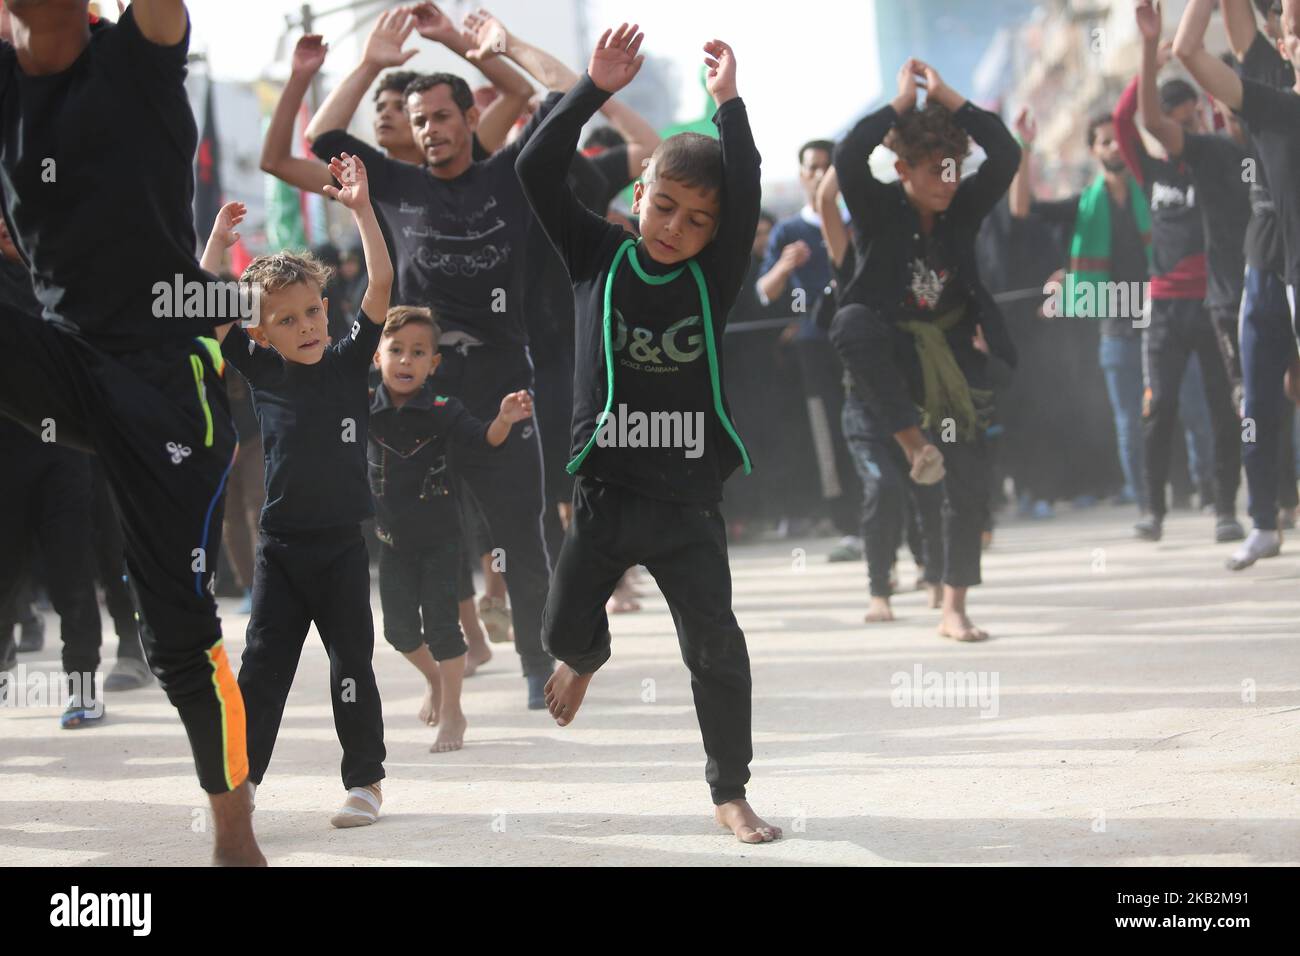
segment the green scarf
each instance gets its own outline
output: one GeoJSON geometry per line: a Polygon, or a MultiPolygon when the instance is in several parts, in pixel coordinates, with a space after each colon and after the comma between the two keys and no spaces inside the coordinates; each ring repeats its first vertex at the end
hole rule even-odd
{"type": "Polygon", "coordinates": [[[944,419],[952,417],[961,440],[971,441],[979,430],[989,427],[992,396],[992,391],[971,388],[957,362],[948,343],[946,333],[955,327],[965,316],[965,307],[961,306],[946,313],[933,320],[907,320],[899,322],[899,327],[913,335],[922,372],[924,395],[922,407],[922,428],[933,431],[941,428],[944,419]]]}
{"type": "MultiPolygon", "coordinates": [[[[619,247],[608,270],[603,297],[603,344],[607,377],[605,406],[597,419],[596,427],[583,449],[565,466],[568,474],[575,474],[590,451],[611,411],[614,394],[614,366],[612,340],[612,294],[615,277],[622,260],[626,257],[641,280],[649,285],[661,285],[671,282],[681,275],[683,267],[662,276],[654,276],[645,272],[637,260],[635,252],[636,241],[628,237],[619,247]]],[[[701,305],[701,311],[714,408],[723,427],[740,452],[744,473],[749,475],[753,469],[748,453],[724,408],[722,397],[716,346],[710,304],[703,272],[695,260],[691,259],[687,264],[696,283],[701,305]]]]}
{"type": "MultiPolygon", "coordinates": [[[[1109,194],[1103,173],[1080,196],[1070,251],[1066,293],[1063,312],[1066,317],[1076,317],[1078,298],[1089,283],[1108,282],[1111,270],[1111,231],[1109,194]]],[[[1129,188],[1129,204],[1144,246],[1149,270],[1153,269],[1150,211],[1147,198],[1135,178],[1130,173],[1126,176],[1129,188]]]]}

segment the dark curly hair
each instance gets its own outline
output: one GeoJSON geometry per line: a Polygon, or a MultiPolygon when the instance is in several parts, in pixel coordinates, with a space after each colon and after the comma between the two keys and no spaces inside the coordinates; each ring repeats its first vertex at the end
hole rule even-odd
{"type": "Polygon", "coordinates": [[[970,153],[969,135],[956,123],[952,112],[938,103],[928,101],[923,109],[907,111],[897,122],[883,143],[910,166],[915,166],[935,156],[963,161],[970,153]]]}

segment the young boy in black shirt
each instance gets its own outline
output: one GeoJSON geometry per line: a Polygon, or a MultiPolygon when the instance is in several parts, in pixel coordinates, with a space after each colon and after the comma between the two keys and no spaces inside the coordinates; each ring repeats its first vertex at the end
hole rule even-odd
{"type": "Polygon", "coordinates": [[[532,399],[526,389],[509,393],[501,400],[499,414],[489,425],[472,416],[457,398],[435,394],[429,379],[441,360],[438,350],[439,330],[430,309],[401,305],[389,311],[375,359],[383,378],[371,397],[367,452],[369,486],[375,502],[377,536],[380,542],[379,579],[385,638],[425,676],[429,687],[420,717],[440,728],[431,752],[461,750],[467,722],[459,703],[467,648],[458,619],[458,574],[462,544],[458,507],[445,457],[450,441],[474,449],[500,448],[514,423],[532,416],[532,399]]]}
{"type": "Polygon", "coordinates": [[[968,588],[980,583],[981,537],[988,523],[989,495],[984,429],[989,421],[992,396],[987,357],[972,345],[978,327],[994,355],[1013,366],[1016,356],[1000,312],[978,274],[974,242],[984,219],[1006,193],[1019,165],[1020,149],[1000,119],[957,94],[929,65],[911,58],[900,68],[896,98],[860,121],[838,145],[833,162],[851,218],[859,264],[831,326],[832,341],[852,379],[854,392],[882,428],[906,453],[912,480],[925,486],[944,480],[944,556],[941,636],[960,641],[982,641],[989,635],[970,620],[965,607],[968,588]],[[882,142],[896,152],[899,182],[886,184],[872,177],[868,157],[882,142]],[[961,180],[960,168],[973,140],[984,148],[987,157],[976,173],[961,180]],[[918,88],[928,91],[924,108],[917,109],[918,88]]]}
{"type": "Polygon", "coordinates": [[[260,426],[266,465],[266,502],[261,515],[250,621],[239,676],[247,711],[250,781],[259,785],[270,761],[284,707],[309,627],[314,622],[329,655],[334,723],[344,752],[341,769],[348,799],[331,821],[337,828],[373,824],[379,812],[385,753],[380,699],[372,670],[373,624],[370,608],[369,561],[359,523],[372,515],[367,483],[365,450],[369,400],[367,376],[388,306],[393,270],[369,197],[364,163],[346,153],[330,161],[331,172],[342,185],[324,189],[352,212],[361,236],[370,281],[350,335],[339,343],[329,343],[327,304],[320,295],[328,273],[314,258],[285,253],[257,257],[240,277],[259,297],[259,321],[248,334],[237,324],[217,329],[225,358],[248,380],[260,426]]]}
{"type": "Polygon", "coordinates": [[[571,473],[578,473],[573,512],[543,615],[543,644],[562,663],[546,686],[546,705],[561,727],[573,721],[593,674],[611,655],[606,602],[626,568],[644,563],[668,600],[692,682],[716,819],[746,843],[768,842],[781,832],[758,818],[744,798],[751,757],[751,681],[745,640],[733,614],[724,522],[717,509],[723,481],[748,456],[729,418],[721,383],[720,340],[726,317],[744,279],[760,207],[759,162],[743,104],[736,91],[734,53],[717,39],[706,44],[707,85],[717,105],[721,144],[695,133],[671,137],[658,147],[635,194],[644,239],[636,243],[625,231],[582,206],[565,180],[584,123],[639,71],[642,34],[626,25],[604,32],[592,55],[587,73],[554,109],[519,156],[516,168],[533,211],[565,263],[575,289],[577,344],[571,473]],[[647,440],[644,421],[678,424],[675,437],[667,427],[647,440]]]}
{"type": "Polygon", "coordinates": [[[201,786],[209,794],[214,820],[214,863],[265,864],[251,829],[243,702],[227,660],[210,585],[217,565],[225,482],[236,445],[218,359],[203,338],[224,317],[171,315],[160,309],[156,283],[213,282],[196,260],[192,201],[198,132],[184,86],[190,23],[183,0],[135,0],[115,23],[89,22],[87,2],[34,3],[26,0],[0,10],[0,32],[12,25],[12,44],[0,41],[0,186],[8,228],[31,271],[44,314],[39,318],[0,308],[0,412],[39,432],[44,421],[54,423],[58,440],[98,455],[121,511],[128,570],[140,601],[142,640],[151,666],[186,728],[201,786]]]}

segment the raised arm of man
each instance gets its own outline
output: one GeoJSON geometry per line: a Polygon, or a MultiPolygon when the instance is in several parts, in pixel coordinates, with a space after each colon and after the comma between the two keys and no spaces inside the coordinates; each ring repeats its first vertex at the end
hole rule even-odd
{"type": "Polygon", "coordinates": [[[1138,92],[1139,117],[1144,128],[1161,143],[1169,159],[1175,160],[1183,154],[1184,132],[1180,124],[1166,116],[1161,108],[1157,80],[1158,72],[1164,64],[1161,55],[1162,20],[1160,7],[1151,0],[1141,0],[1136,7],[1135,14],[1142,41],[1141,71],[1138,92]]]}
{"type": "Polygon", "coordinates": [[[292,149],[295,121],[313,77],[323,64],[328,48],[319,35],[305,35],[298,40],[293,54],[291,72],[272,116],[263,145],[259,168],[298,189],[319,192],[332,183],[327,164],[319,159],[293,156],[292,149]]]}
{"type": "Polygon", "coordinates": [[[336,87],[330,92],[308,124],[305,136],[312,143],[323,133],[331,130],[347,128],[367,91],[383,70],[404,65],[419,51],[402,49],[415,25],[410,12],[399,8],[382,13],[367,40],[361,63],[336,87]]]}

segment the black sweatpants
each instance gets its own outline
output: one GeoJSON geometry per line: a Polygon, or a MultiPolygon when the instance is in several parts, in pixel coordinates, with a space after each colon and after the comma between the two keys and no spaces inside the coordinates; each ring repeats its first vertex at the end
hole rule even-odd
{"type": "Polygon", "coordinates": [[[705,776],[715,805],[744,797],[752,757],[750,668],[745,639],[732,611],[732,591],[724,521],[716,506],[667,502],[585,477],[578,477],[573,496],[574,515],[565,538],[545,608],[542,638],[547,651],[582,675],[596,671],[609,659],[611,641],[605,605],[625,570],[640,563],[648,569],[666,599],[676,628],[682,656],[692,676],[692,692],[707,759],[705,776]]]}
{"type": "Polygon", "coordinates": [[[33,546],[39,546],[44,563],[46,588],[60,621],[63,670],[73,687],[93,694],[95,674],[100,664],[101,626],[91,549],[91,479],[89,455],[44,442],[13,422],[0,420],[0,444],[7,460],[0,468],[0,635],[8,636],[14,629],[24,569],[29,563],[33,546]]]}
{"type": "Polygon", "coordinates": [[[872,427],[866,408],[852,391],[846,395],[843,412],[843,432],[863,485],[861,524],[870,594],[877,597],[889,597],[892,593],[890,582],[892,567],[908,526],[915,520],[920,530],[914,556],[924,569],[924,580],[930,583],[940,583],[944,569],[944,553],[942,533],[942,487],[920,486],[911,481],[905,454],[894,438],[872,427]]]}
{"type": "Polygon", "coordinates": [[[1180,428],[1178,413],[1180,386],[1190,355],[1198,355],[1214,440],[1215,510],[1220,517],[1233,517],[1241,470],[1241,425],[1232,404],[1230,389],[1213,322],[1201,300],[1153,299],[1150,324],[1143,332],[1143,355],[1146,392],[1143,411],[1147,509],[1159,519],[1166,514],[1165,485],[1169,474],[1171,443],[1175,430],[1180,428]]]}
{"type": "Polygon", "coordinates": [[[97,573],[104,590],[105,604],[118,638],[118,656],[142,660],[143,654],[136,617],[136,609],[126,568],[121,523],[99,460],[91,458],[93,537],[93,548],[97,573]]]}
{"type": "Polygon", "coordinates": [[[127,353],[109,353],[40,319],[0,307],[0,411],[39,433],[47,423],[55,428],[56,440],[97,454],[120,510],[126,563],[142,611],[141,634],[148,663],[183,721],[193,752],[200,784],[208,793],[224,793],[240,785],[247,775],[243,703],[226,657],[211,587],[218,561],[225,483],[237,444],[224,384],[205,347],[190,339],[127,353]]]}
{"type": "Polygon", "coordinates": [[[271,759],[281,720],[308,630],[314,622],[330,659],[330,688],[336,732],[343,750],[341,773],[345,788],[369,785],[383,779],[384,742],[381,703],[372,667],[374,637],[370,603],[369,559],[358,525],[281,536],[261,532],[256,553],[251,614],[238,679],[247,710],[250,780],[260,784],[271,759]]]}
{"type": "MultiPolygon", "coordinates": [[[[882,432],[890,436],[906,428],[921,425],[917,405],[924,396],[914,337],[878,311],[859,304],[840,308],[832,323],[831,338],[850,376],[854,393],[859,397],[882,432]]],[[[943,504],[942,511],[944,558],[942,582],[955,588],[981,584],[981,537],[989,521],[989,474],[986,437],[981,432],[973,438],[944,442],[937,434],[928,437],[942,452],[946,474],[942,484],[943,504]]],[[[990,389],[986,357],[974,348],[960,325],[946,336],[957,364],[972,389],[990,389]]]]}
{"type": "Polygon", "coordinates": [[[541,357],[535,355],[535,418],[540,430],[544,465],[545,503],[543,526],[548,555],[553,565],[558,558],[564,532],[557,505],[571,500],[574,478],[565,470],[570,457],[574,367],[572,348],[560,348],[541,357]]]}
{"type": "Polygon", "coordinates": [[[462,551],[459,536],[449,535],[430,542],[423,548],[400,550],[381,543],[378,565],[379,585],[385,638],[399,653],[411,653],[425,643],[436,661],[448,660],[466,654],[467,647],[459,622],[457,593],[461,568],[462,551]]]}
{"type": "Polygon", "coordinates": [[[863,490],[856,479],[855,466],[843,433],[841,421],[844,401],[843,368],[829,340],[821,337],[795,340],[794,346],[799,366],[808,413],[808,419],[822,495],[837,531],[844,535],[861,533],[860,524],[863,490]]]}
{"type": "MultiPolygon", "coordinates": [[[[500,549],[504,560],[504,573],[512,610],[515,644],[525,676],[549,676],[553,662],[541,646],[541,619],[552,570],[543,537],[544,481],[540,431],[535,419],[516,424],[502,447],[482,450],[453,446],[448,455],[453,470],[468,484],[488,524],[494,550],[500,549]]],[[[479,346],[463,349],[452,346],[439,349],[442,360],[432,381],[436,391],[458,397],[473,415],[488,422],[498,414],[502,397],[509,392],[533,387],[532,367],[526,350],[479,346]]]]}

